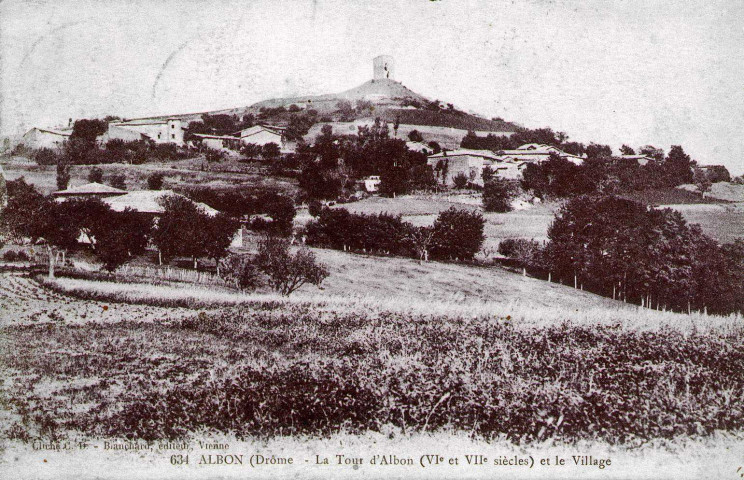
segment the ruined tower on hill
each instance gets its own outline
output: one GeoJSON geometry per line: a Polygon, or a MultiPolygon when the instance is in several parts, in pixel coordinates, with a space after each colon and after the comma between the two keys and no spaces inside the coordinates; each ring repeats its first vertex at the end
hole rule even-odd
{"type": "Polygon", "coordinates": [[[374,58],[373,61],[373,79],[377,80],[382,79],[387,79],[394,80],[394,57],[387,55],[381,55],[374,58]]]}

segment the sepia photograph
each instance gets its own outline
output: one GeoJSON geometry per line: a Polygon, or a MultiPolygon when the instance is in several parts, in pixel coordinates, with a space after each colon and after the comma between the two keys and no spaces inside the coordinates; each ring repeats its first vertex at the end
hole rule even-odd
{"type": "Polygon", "coordinates": [[[724,479],[744,479],[744,4],[739,0],[189,0],[1,0],[0,5],[0,478],[7,479],[724,479]]]}

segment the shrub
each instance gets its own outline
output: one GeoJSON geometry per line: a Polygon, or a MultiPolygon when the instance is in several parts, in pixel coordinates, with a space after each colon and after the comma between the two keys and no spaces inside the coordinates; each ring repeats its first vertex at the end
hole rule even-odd
{"type": "Polygon", "coordinates": [[[3,259],[8,262],[14,262],[18,260],[18,253],[12,250],[7,250],[3,255],[3,259]]]}
{"type": "Polygon", "coordinates": [[[97,167],[92,167],[89,172],[88,177],[87,176],[88,182],[95,183],[102,183],[103,179],[103,172],[101,168],[97,167]]]}
{"type": "Polygon", "coordinates": [[[469,179],[463,172],[459,173],[453,177],[453,181],[455,188],[459,189],[463,189],[464,188],[468,185],[469,179]]]}
{"type": "Polygon", "coordinates": [[[164,174],[158,172],[150,175],[147,179],[147,184],[148,190],[161,190],[163,186],[164,180],[164,174]]]}
{"type": "Polygon", "coordinates": [[[313,199],[308,202],[308,212],[311,216],[316,217],[321,213],[323,207],[321,202],[315,199],[313,199]]]}
{"type": "Polygon", "coordinates": [[[484,239],[484,229],[485,221],[479,212],[471,212],[467,210],[460,210],[453,207],[440,213],[433,226],[433,245],[431,253],[432,258],[456,260],[472,260],[482,246],[484,239]]]}
{"type": "Polygon", "coordinates": [[[60,156],[58,152],[52,149],[48,148],[42,148],[35,150],[32,154],[32,158],[37,164],[42,165],[56,165],[60,156]]]}
{"type": "Polygon", "coordinates": [[[508,238],[501,241],[498,248],[498,253],[512,259],[516,260],[524,266],[536,267],[541,266],[541,259],[542,249],[540,243],[532,239],[512,238],[508,238]]]}
{"type": "Polygon", "coordinates": [[[306,283],[319,286],[329,273],[325,265],[317,263],[315,255],[306,248],[302,248],[293,255],[289,251],[289,243],[285,240],[268,237],[261,242],[256,262],[261,271],[268,276],[270,286],[282,295],[286,297],[306,283]]]}
{"type": "Polygon", "coordinates": [[[207,148],[205,151],[205,156],[206,160],[210,163],[219,162],[224,159],[225,155],[223,151],[211,148],[207,148]]]}
{"type": "Polygon", "coordinates": [[[482,201],[485,211],[490,212],[508,212],[512,210],[511,201],[514,190],[512,183],[507,180],[498,178],[492,178],[484,184],[483,191],[482,201]]]}
{"type": "Polygon", "coordinates": [[[232,284],[242,292],[255,290],[261,283],[261,273],[255,263],[251,261],[250,257],[245,255],[232,254],[220,260],[218,267],[218,275],[230,284],[232,284]]]}

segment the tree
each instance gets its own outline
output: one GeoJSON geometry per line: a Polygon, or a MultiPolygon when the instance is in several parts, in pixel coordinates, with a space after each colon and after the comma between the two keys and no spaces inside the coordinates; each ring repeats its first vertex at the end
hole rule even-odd
{"type": "Polygon", "coordinates": [[[79,139],[91,146],[94,144],[98,136],[102,135],[108,130],[108,125],[106,121],[98,119],[81,119],[75,121],[72,132],[70,136],[70,140],[79,139]]]}
{"type": "Polygon", "coordinates": [[[329,273],[325,265],[317,263],[314,254],[304,247],[299,250],[293,255],[289,252],[289,243],[285,240],[268,237],[260,243],[256,263],[262,272],[268,276],[270,286],[284,296],[288,296],[303,285],[307,283],[319,286],[329,273]]]}
{"type": "Polygon", "coordinates": [[[42,196],[32,188],[26,188],[20,184],[12,186],[10,193],[7,207],[2,211],[2,222],[5,230],[16,236],[28,238],[35,243],[45,243],[49,260],[48,269],[49,278],[54,278],[57,253],[76,247],[79,229],[69,211],[63,205],[42,196]]]}
{"type": "Polygon", "coordinates": [[[96,256],[102,262],[105,269],[111,273],[137,255],[144,253],[152,226],[152,221],[129,208],[122,212],[113,212],[108,218],[104,229],[98,236],[96,248],[96,256]]]}
{"type": "Polygon", "coordinates": [[[57,162],[56,171],[56,185],[58,190],[63,190],[67,189],[71,176],[70,174],[71,166],[67,159],[63,157],[59,157],[57,162]]]}
{"type": "Polygon", "coordinates": [[[204,228],[202,237],[204,253],[206,257],[214,260],[216,265],[217,275],[220,275],[220,260],[227,255],[230,246],[240,225],[237,220],[225,214],[221,213],[213,217],[205,217],[201,218],[204,228]]]}
{"type": "Polygon", "coordinates": [[[279,157],[281,153],[279,145],[273,142],[263,145],[261,154],[263,159],[267,161],[271,161],[275,160],[279,157]]]}
{"type": "Polygon", "coordinates": [[[412,225],[407,229],[406,238],[410,243],[421,261],[428,262],[429,260],[430,250],[434,242],[434,229],[430,227],[417,227],[412,225]]]}
{"type": "Polygon", "coordinates": [[[176,256],[184,256],[191,257],[194,263],[194,268],[198,267],[197,259],[204,255],[205,218],[208,216],[195,204],[187,198],[175,195],[169,195],[161,200],[163,211],[153,232],[152,239],[158,249],[161,262],[167,262],[176,256]]]}
{"type": "Polygon", "coordinates": [[[265,212],[272,219],[270,231],[278,235],[287,236],[292,233],[293,225],[293,221],[296,214],[296,209],[291,198],[281,195],[275,195],[266,203],[265,212]]]}
{"type": "Polygon", "coordinates": [[[42,148],[35,150],[32,154],[32,158],[37,164],[42,165],[56,165],[60,156],[59,152],[55,150],[48,148],[42,148]]]}
{"type": "Polygon", "coordinates": [[[469,177],[462,172],[459,172],[458,174],[453,177],[453,181],[455,188],[460,189],[462,189],[466,187],[469,181],[469,177]]]}
{"type": "Polygon", "coordinates": [[[243,156],[248,160],[252,160],[257,158],[261,155],[262,151],[262,147],[260,145],[249,143],[242,146],[240,151],[243,156]]]}
{"type": "Polygon", "coordinates": [[[487,183],[493,178],[495,173],[491,166],[487,165],[483,170],[481,174],[482,179],[484,183],[484,185],[487,183]]]}
{"type": "Polygon", "coordinates": [[[255,290],[261,283],[261,272],[248,255],[231,254],[220,260],[217,269],[217,274],[227,282],[232,284],[242,292],[255,290]]]}
{"type": "Polygon", "coordinates": [[[409,131],[408,137],[410,141],[415,142],[423,142],[424,140],[422,135],[419,131],[414,129],[410,133],[409,131]]]}
{"type": "Polygon", "coordinates": [[[663,164],[663,167],[671,186],[692,183],[693,179],[693,168],[695,163],[690,156],[685,153],[681,146],[677,145],[673,145],[670,150],[663,164]]]}
{"type": "Polygon", "coordinates": [[[95,198],[80,199],[76,198],[72,198],[59,203],[59,209],[64,212],[64,216],[71,219],[80,231],[91,244],[92,250],[96,250],[98,241],[111,227],[111,218],[115,214],[110,207],[99,199],[95,198]]]}
{"type": "Polygon", "coordinates": [[[484,210],[488,212],[508,212],[512,210],[511,202],[511,198],[513,194],[514,188],[511,182],[507,180],[499,178],[494,178],[484,184],[483,196],[482,199],[484,210]]]}
{"type": "Polygon", "coordinates": [[[115,174],[110,177],[108,181],[109,185],[117,189],[126,190],[126,176],[123,174],[115,174]]]}
{"type": "Polygon", "coordinates": [[[147,179],[148,190],[161,190],[163,186],[164,180],[164,174],[160,173],[161,172],[157,172],[151,174],[147,179]]]}
{"type": "Polygon", "coordinates": [[[631,147],[625,144],[623,144],[620,149],[621,154],[626,155],[635,155],[635,150],[631,147]]]}
{"type": "Polygon", "coordinates": [[[476,253],[480,250],[484,240],[484,229],[485,221],[479,212],[451,208],[440,213],[433,226],[433,243],[431,253],[433,258],[468,261],[473,259],[476,253]]]}
{"type": "Polygon", "coordinates": [[[89,172],[88,175],[88,182],[95,183],[102,183],[103,179],[103,172],[101,168],[97,167],[92,167],[89,172]]]}

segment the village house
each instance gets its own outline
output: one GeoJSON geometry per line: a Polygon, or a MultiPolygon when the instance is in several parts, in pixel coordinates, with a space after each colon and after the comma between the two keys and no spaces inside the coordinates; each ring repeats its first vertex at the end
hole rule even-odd
{"type": "Polygon", "coordinates": [[[62,201],[70,199],[79,199],[96,198],[103,199],[109,197],[123,195],[127,193],[127,191],[115,188],[110,186],[95,182],[86,184],[75,187],[68,187],[67,189],[53,192],[52,195],[56,201],[62,201]]]}
{"type": "Polygon", "coordinates": [[[241,143],[241,139],[235,136],[226,136],[203,134],[191,134],[195,138],[190,143],[194,144],[201,143],[201,145],[209,148],[224,151],[235,150],[239,150],[241,143]]]}
{"type": "Polygon", "coordinates": [[[255,125],[239,132],[239,137],[242,144],[253,144],[263,146],[270,143],[276,143],[280,148],[281,153],[292,153],[295,149],[293,142],[288,142],[284,136],[285,127],[262,125],[255,125]]]}
{"type": "Polygon", "coordinates": [[[364,179],[364,187],[367,192],[372,193],[378,192],[381,182],[380,176],[370,176],[364,179]]]}
{"type": "Polygon", "coordinates": [[[107,140],[117,138],[126,141],[137,140],[144,137],[157,143],[172,143],[180,146],[184,145],[184,134],[182,122],[179,118],[170,118],[165,120],[143,119],[109,123],[107,134],[107,140]],[[136,135],[140,133],[141,137],[137,138],[136,135]]]}
{"type": "Polygon", "coordinates": [[[578,165],[583,161],[582,157],[566,153],[553,146],[537,144],[525,144],[517,149],[501,151],[495,153],[489,150],[460,149],[449,151],[443,151],[437,154],[428,156],[427,164],[433,169],[435,176],[441,184],[451,186],[455,184],[454,179],[459,175],[464,175],[470,183],[482,186],[484,182],[482,177],[483,171],[486,167],[490,167],[496,177],[508,179],[520,179],[524,168],[531,163],[538,163],[549,160],[551,153],[578,165]]]}
{"type": "Polygon", "coordinates": [[[24,134],[19,143],[30,149],[50,148],[54,149],[62,147],[63,143],[70,137],[72,130],[65,130],[43,129],[34,127],[24,134]]]}

